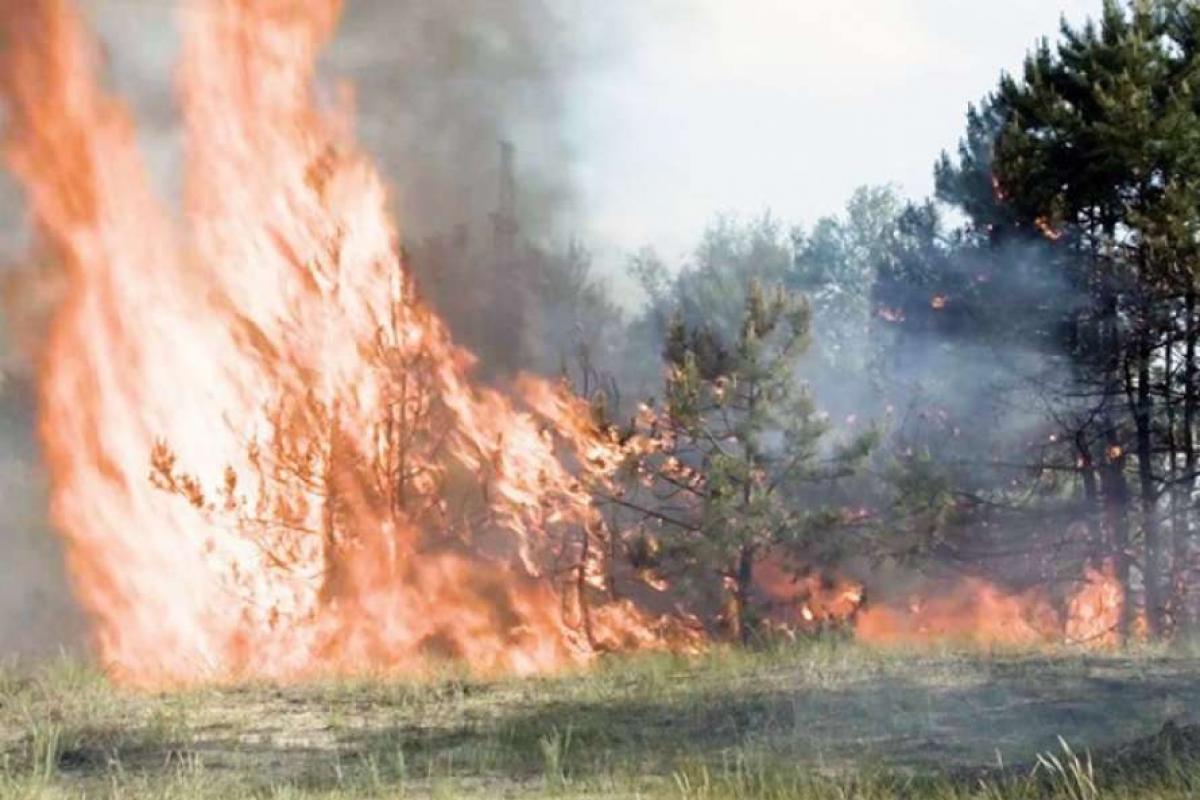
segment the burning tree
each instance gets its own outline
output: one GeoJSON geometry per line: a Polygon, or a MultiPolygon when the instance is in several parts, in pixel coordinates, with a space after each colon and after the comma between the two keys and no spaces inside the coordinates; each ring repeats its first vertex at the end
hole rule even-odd
{"type": "Polygon", "coordinates": [[[636,558],[678,568],[705,584],[716,578],[725,595],[723,617],[734,639],[744,640],[752,633],[754,614],[752,598],[756,565],[766,557],[788,553],[810,561],[823,544],[817,536],[844,517],[840,510],[804,496],[804,485],[826,484],[851,474],[856,463],[866,456],[873,437],[867,434],[835,447],[824,446],[829,425],[795,375],[795,364],[809,344],[810,310],[804,297],[753,282],[748,291],[740,333],[729,344],[710,328],[689,328],[678,315],[670,326],[665,354],[669,372],[661,409],[645,408],[637,421],[641,436],[653,446],[636,447],[626,473],[630,479],[628,491],[613,500],[642,514],[644,524],[658,534],[634,552],[636,558]]]}
{"type": "Polygon", "coordinates": [[[216,523],[229,527],[255,543],[271,566],[288,572],[304,560],[303,551],[314,548],[321,553],[320,595],[326,603],[355,592],[346,569],[354,550],[363,548],[362,536],[384,520],[389,531],[438,531],[444,545],[463,540],[487,524],[486,476],[476,476],[472,491],[457,487],[446,442],[454,420],[437,387],[437,357],[427,340],[409,333],[432,324],[432,316],[418,301],[414,283],[404,272],[397,272],[398,286],[387,322],[380,325],[372,342],[362,348],[361,361],[375,382],[374,415],[364,437],[355,436],[343,420],[345,399],[325,394],[313,387],[288,387],[264,408],[265,433],[247,441],[243,472],[227,465],[216,498],[207,497],[202,477],[181,471],[169,442],[160,440],[152,450],[150,480],[156,488],[181,496],[216,523]]]}
{"type": "MultiPolygon", "coordinates": [[[[316,66],[342,6],[335,0],[199,0],[186,4],[180,81],[186,138],[183,202],[175,215],[152,194],[131,116],[98,77],[101,60],[71,0],[17,0],[0,15],[6,162],[27,191],[40,240],[61,270],[61,291],[39,359],[39,432],[50,480],[52,521],[64,538],[75,591],[91,619],[99,657],[119,676],[141,684],[243,676],[291,678],[326,669],[413,668],[429,654],[456,656],[484,669],[529,672],[584,661],[611,642],[664,643],[663,629],[617,588],[616,569],[627,559],[651,582],[673,568],[719,603],[736,639],[754,628],[756,582],[778,582],[780,562],[825,566],[842,538],[824,534],[867,512],[843,512],[839,484],[869,452],[871,433],[831,444],[830,427],[794,374],[808,344],[811,312],[804,299],[745,280],[808,286],[849,343],[861,336],[871,298],[900,346],[911,331],[932,347],[1018,330],[1025,350],[1050,352],[1063,368],[1057,426],[1029,485],[1072,515],[1064,529],[1098,533],[1084,592],[1067,598],[1097,633],[1127,632],[1139,584],[1152,630],[1183,629],[1195,604],[1198,376],[1197,271],[1196,91],[1198,10],[1166,2],[1107,7],[1101,28],[1070,35],[1057,56],[1046,47],[1032,57],[1024,81],[1006,80],[984,117],[976,114],[960,165],[943,164],[939,190],[968,213],[972,226],[944,240],[931,206],[897,213],[886,193],[859,198],[853,231],[828,227],[787,244],[769,217],[745,233],[724,225],[705,240],[696,265],[669,283],[656,261],[639,271],[653,299],[642,330],[656,336],[665,302],[682,311],[667,328],[665,399],[624,430],[600,422],[587,402],[549,381],[496,371],[490,384],[409,282],[383,180],[353,140],[348,110],[321,103],[316,66]],[[1027,244],[1054,280],[1034,284],[998,244],[1027,244]],[[1059,283],[1072,289],[1069,304],[1042,302],[1059,283]]],[[[1007,475],[977,487],[933,479],[910,457],[900,511],[917,544],[943,545],[942,528],[991,521],[959,512],[1017,502],[1021,486],[1007,475]]],[[[543,264],[539,291],[570,312],[542,320],[543,330],[577,329],[583,394],[601,395],[594,342],[609,316],[577,250],[561,265],[543,264]]],[[[506,187],[492,254],[511,275],[518,241],[506,187]]],[[[947,440],[982,452],[995,430],[967,436],[941,411],[947,440]]],[[[858,371],[916,372],[922,359],[863,362],[858,371]]],[[[945,395],[961,394],[969,372],[944,371],[945,395]]],[[[977,603],[979,609],[1042,607],[1040,593],[1027,602],[977,603]]],[[[1043,560],[1033,535],[1017,543],[1023,561],[1043,560]]],[[[439,244],[451,262],[465,258],[466,240],[439,244]]],[[[525,301],[492,293],[506,319],[525,301]]],[[[442,294],[461,293],[451,276],[442,294]]]]}
{"type": "MultiPolygon", "coordinates": [[[[603,535],[582,470],[603,479],[615,452],[588,421],[586,402],[540,403],[558,392],[551,383],[533,378],[510,394],[480,384],[474,356],[459,346],[411,287],[382,179],[353,141],[345,111],[323,107],[314,91],[318,53],[334,31],[340,3],[312,0],[264,4],[203,0],[187,7],[181,76],[187,147],[185,198],[178,226],[150,190],[130,116],[96,76],[99,59],[77,8],[68,0],[27,0],[0,15],[8,46],[0,59],[0,85],[7,103],[6,160],[25,186],[46,247],[62,265],[64,290],[42,355],[40,429],[50,479],[54,522],[67,544],[76,594],[91,618],[98,655],[116,676],[141,685],[245,676],[291,679],[319,671],[419,669],[431,655],[460,658],[478,669],[526,673],[585,661],[596,653],[596,630],[563,614],[564,578],[576,579],[598,551],[579,547],[580,537],[603,535]],[[570,449],[598,455],[567,464],[570,449]]],[[[657,622],[629,605],[611,604],[593,619],[620,643],[661,644],[657,622]]]]}

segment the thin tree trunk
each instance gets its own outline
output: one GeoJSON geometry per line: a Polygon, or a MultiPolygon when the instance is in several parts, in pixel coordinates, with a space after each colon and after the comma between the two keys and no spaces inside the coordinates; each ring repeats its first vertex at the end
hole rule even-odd
{"type": "Polygon", "coordinates": [[[1172,565],[1172,605],[1175,610],[1177,635],[1189,633],[1192,625],[1188,605],[1190,601],[1187,570],[1191,552],[1193,531],[1193,503],[1197,458],[1194,438],[1197,404],[1197,336],[1196,317],[1197,295],[1191,290],[1186,297],[1186,346],[1184,372],[1184,403],[1182,433],[1182,445],[1184,452],[1184,472],[1187,480],[1180,486],[1184,500],[1183,515],[1175,538],[1172,565]]]}
{"type": "Polygon", "coordinates": [[[1082,515],[1087,533],[1088,551],[1093,554],[1103,552],[1104,548],[1103,534],[1104,524],[1097,521],[1100,516],[1098,512],[1102,510],[1100,500],[1101,493],[1098,483],[1096,464],[1088,440],[1086,428],[1082,428],[1076,432],[1075,440],[1077,452],[1077,464],[1084,491],[1084,507],[1082,515]]]}
{"type": "Polygon", "coordinates": [[[1101,423],[1104,440],[1104,455],[1101,477],[1106,532],[1108,537],[1108,552],[1121,593],[1121,600],[1117,631],[1120,646],[1127,645],[1132,626],[1130,533],[1128,511],[1130,493],[1126,473],[1127,454],[1108,405],[1120,401],[1126,394],[1121,373],[1123,365],[1127,365],[1125,346],[1121,332],[1118,300],[1115,292],[1106,286],[1100,300],[1102,336],[1108,343],[1104,367],[1106,384],[1101,423]]]}
{"type": "Polygon", "coordinates": [[[1076,446],[1078,454],[1078,468],[1084,489],[1084,495],[1089,513],[1095,509],[1099,494],[1094,459],[1084,430],[1079,430],[1076,435],[1076,446]]]}
{"type": "Polygon", "coordinates": [[[324,492],[324,503],[322,507],[322,533],[325,558],[325,571],[319,597],[326,603],[332,603],[345,595],[347,579],[344,548],[338,523],[338,513],[341,500],[340,491],[342,477],[339,473],[342,463],[340,422],[336,405],[331,414],[326,447],[327,459],[322,477],[324,492]]]}
{"type": "MultiPolygon", "coordinates": [[[[753,543],[744,543],[740,549],[736,579],[738,626],[740,639],[743,644],[749,644],[750,633],[748,616],[752,586],[755,549],[753,543]]],[[[759,450],[754,435],[746,435],[743,443],[744,455],[749,472],[742,486],[742,496],[743,512],[749,511],[753,493],[753,475],[759,464],[759,450]]],[[[759,389],[756,382],[752,382],[748,388],[748,417],[753,418],[759,402],[759,389]]]]}
{"type": "Polygon", "coordinates": [[[589,645],[594,649],[598,649],[598,643],[594,634],[590,606],[587,595],[587,567],[590,556],[591,534],[590,524],[585,524],[582,528],[581,549],[579,561],[576,571],[576,589],[578,608],[582,625],[589,645]]]}
{"type": "Polygon", "coordinates": [[[1160,534],[1157,516],[1157,492],[1153,472],[1153,398],[1151,382],[1151,362],[1153,354],[1148,331],[1144,329],[1141,334],[1137,354],[1137,375],[1135,419],[1139,482],[1144,546],[1143,576],[1146,618],[1151,636],[1158,636],[1162,630],[1163,601],[1161,587],[1162,567],[1160,534]]]}
{"type": "Polygon", "coordinates": [[[1179,454],[1178,407],[1175,388],[1176,352],[1175,334],[1178,328],[1173,322],[1164,353],[1164,371],[1163,394],[1167,428],[1167,480],[1170,487],[1169,500],[1169,539],[1163,542],[1163,558],[1171,557],[1166,577],[1168,583],[1164,590],[1162,624],[1165,632],[1174,629],[1177,621],[1174,597],[1176,561],[1173,555],[1181,534],[1182,516],[1186,508],[1180,483],[1179,454]]]}
{"type": "Polygon", "coordinates": [[[610,602],[615,602],[620,598],[617,582],[616,566],[620,555],[620,538],[614,512],[610,517],[610,521],[607,527],[608,541],[608,556],[606,560],[606,583],[610,602]]]}
{"type": "Polygon", "coordinates": [[[752,546],[742,546],[739,556],[736,579],[736,635],[742,644],[748,644],[751,636],[749,621],[750,594],[752,589],[754,558],[754,552],[752,546]]]}
{"type": "Polygon", "coordinates": [[[1128,641],[1132,625],[1132,606],[1130,602],[1130,543],[1128,514],[1129,488],[1125,473],[1126,458],[1115,428],[1110,420],[1105,420],[1106,457],[1101,473],[1106,528],[1109,538],[1109,547],[1116,577],[1122,593],[1121,609],[1117,625],[1117,633],[1120,644],[1124,646],[1128,641]]]}

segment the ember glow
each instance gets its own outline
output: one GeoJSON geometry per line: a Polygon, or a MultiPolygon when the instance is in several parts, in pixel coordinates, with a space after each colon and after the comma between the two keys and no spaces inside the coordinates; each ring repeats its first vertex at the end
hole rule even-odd
{"type": "Polygon", "coordinates": [[[1040,217],[1035,222],[1036,226],[1041,234],[1051,241],[1059,241],[1063,236],[1062,232],[1055,229],[1048,218],[1040,217]]]}

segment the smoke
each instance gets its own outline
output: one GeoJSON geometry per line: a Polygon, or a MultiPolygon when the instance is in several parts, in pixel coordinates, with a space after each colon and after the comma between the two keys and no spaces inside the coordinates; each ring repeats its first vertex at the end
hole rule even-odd
{"type": "MultiPolygon", "coordinates": [[[[613,11],[582,18],[559,0],[347,0],[339,31],[324,57],[325,77],[352,84],[360,139],[391,181],[401,230],[408,239],[448,231],[458,225],[487,226],[499,198],[500,141],[513,142],[519,154],[519,211],[526,229],[542,235],[568,226],[575,206],[570,144],[565,125],[569,96],[576,78],[598,57],[618,22],[613,11]]],[[[167,195],[177,194],[179,146],[174,97],[174,67],[178,51],[178,23],[189,0],[174,3],[157,0],[80,0],[104,46],[108,77],[137,112],[143,147],[167,195]]]]}
{"type": "Polygon", "coordinates": [[[327,59],[333,72],[350,78],[357,90],[361,142],[380,159],[384,172],[394,179],[401,229],[418,236],[445,231],[460,223],[479,227],[497,207],[500,182],[499,142],[511,141],[518,151],[520,216],[528,229],[546,231],[571,210],[573,194],[570,178],[570,147],[564,130],[568,85],[580,59],[578,30],[557,7],[543,0],[496,3],[489,0],[419,0],[415,2],[367,0],[349,3],[340,34],[327,59]]]}
{"type": "Polygon", "coordinates": [[[0,386],[0,550],[5,579],[0,582],[0,660],[16,656],[38,656],[74,646],[80,641],[81,621],[73,603],[62,566],[62,556],[57,540],[51,533],[45,520],[46,493],[43,476],[36,457],[32,433],[34,411],[28,399],[32,392],[15,377],[7,377],[0,386]]]}
{"type": "MultiPolygon", "coordinates": [[[[422,243],[441,236],[467,236],[473,253],[454,266],[453,285],[442,286],[444,294],[460,293],[496,268],[494,259],[477,255],[491,247],[495,214],[500,204],[500,142],[511,142],[516,152],[514,216],[519,222],[523,242],[564,241],[575,222],[572,149],[565,122],[574,80],[611,42],[616,15],[609,10],[585,18],[554,0],[348,0],[340,29],[324,59],[327,95],[342,78],[352,86],[359,138],[394,188],[393,202],[406,248],[420,252],[422,243]]],[[[37,453],[31,353],[13,344],[14,304],[7,305],[0,343],[0,555],[6,578],[0,585],[0,656],[39,653],[78,643],[81,626],[72,604],[57,542],[45,523],[44,478],[37,453]]],[[[182,141],[174,93],[180,14],[190,0],[79,0],[101,42],[107,81],[131,105],[138,121],[140,143],[160,194],[174,204],[181,191],[182,141]]],[[[6,176],[0,178],[0,262],[9,281],[27,261],[29,236],[21,197],[6,176]]],[[[491,336],[498,324],[467,329],[488,306],[482,301],[447,309],[451,328],[471,345],[491,336]]],[[[414,267],[431,282],[444,264],[433,260],[414,267]]],[[[19,321],[40,316],[22,308],[19,321]]],[[[29,302],[24,292],[16,306],[29,302]]]]}

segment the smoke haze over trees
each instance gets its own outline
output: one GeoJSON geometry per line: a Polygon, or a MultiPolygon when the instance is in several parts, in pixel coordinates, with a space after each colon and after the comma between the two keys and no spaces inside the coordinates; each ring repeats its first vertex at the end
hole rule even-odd
{"type": "Polygon", "coordinates": [[[1014,587],[1044,586],[1057,593],[1091,569],[1112,574],[1126,596],[1114,635],[1124,641],[1139,626],[1154,636],[1186,630],[1196,614],[1196,274],[1200,107],[1194,90],[1200,10],[1194,3],[1106,3],[1097,19],[1033,50],[1020,76],[1002,76],[996,91],[970,111],[961,148],[937,163],[937,201],[905,204],[886,190],[862,190],[842,218],[785,233],[769,216],[742,226],[722,219],[704,236],[692,263],[675,273],[646,251],[632,265],[650,302],[633,327],[653,349],[671,314],[709,332],[712,350],[735,347],[742,293],[755,280],[801,289],[813,297],[816,349],[802,373],[838,423],[874,418],[888,435],[874,462],[879,479],[901,491],[863,490],[881,527],[870,554],[1000,577],[1014,587]]]}

